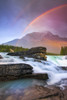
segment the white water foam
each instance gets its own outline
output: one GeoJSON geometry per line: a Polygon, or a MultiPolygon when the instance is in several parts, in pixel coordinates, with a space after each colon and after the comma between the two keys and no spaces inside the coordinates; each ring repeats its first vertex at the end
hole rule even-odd
{"type": "Polygon", "coordinates": [[[67,55],[65,56],[47,56],[47,60],[52,62],[58,66],[62,66],[66,67],[67,65],[67,55]]]}
{"type": "MultiPolygon", "coordinates": [[[[2,54],[3,58],[4,59],[0,59],[0,64],[10,64],[17,63],[15,64],[19,63],[23,63],[31,65],[33,68],[34,73],[47,73],[49,77],[49,80],[47,82],[48,85],[52,85],[59,82],[63,79],[67,79],[67,71],[62,70],[61,66],[63,66],[67,67],[67,59],[65,59],[65,56],[47,56],[47,61],[41,60],[39,61],[32,58],[27,58],[26,56],[24,60],[23,60],[18,57],[13,56],[9,56],[5,54],[7,53],[0,53],[1,56],[2,54]]],[[[62,86],[62,82],[60,85],[62,86]]],[[[65,85],[67,85],[66,83],[65,85]]]]}

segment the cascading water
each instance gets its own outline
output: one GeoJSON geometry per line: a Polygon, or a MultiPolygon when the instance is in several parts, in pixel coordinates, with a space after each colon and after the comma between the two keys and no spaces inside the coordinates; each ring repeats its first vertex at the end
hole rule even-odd
{"type": "Polygon", "coordinates": [[[7,53],[0,53],[1,56],[2,54],[3,58],[4,59],[0,59],[0,64],[7,64],[11,63],[9,64],[16,63],[23,63],[31,65],[33,68],[34,73],[47,73],[49,77],[49,80],[47,82],[48,85],[53,85],[60,82],[61,81],[62,81],[60,85],[62,85],[62,86],[67,84],[67,82],[64,83],[64,85],[62,79],[67,79],[67,71],[64,70],[60,67],[62,66],[67,67],[67,58],[66,60],[65,56],[47,56],[47,61],[42,60],[38,60],[31,58],[24,57],[26,58],[24,59],[23,60],[18,57],[12,56],[8,56],[7,53]]]}
{"type": "MultiPolygon", "coordinates": [[[[48,61],[43,61],[42,59],[41,61],[37,61],[34,59],[33,58],[27,58],[26,56],[24,63],[29,64],[33,67],[34,73],[47,73],[49,77],[49,80],[47,82],[48,85],[54,85],[56,83],[60,82],[62,79],[66,79],[67,78],[67,71],[64,71],[61,67],[59,67],[59,63],[57,65],[55,64],[56,60],[55,61],[52,61],[52,59],[49,56],[47,56],[48,61]],[[49,59],[50,58],[50,59],[49,59]],[[54,63],[53,62],[54,62],[54,63]],[[57,66],[58,65],[58,66],[57,66]]],[[[63,66],[67,66],[66,59],[64,60],[62,59],[62,62],[64,62],[65,61],[65,63],[66,65],[63,66]]],[[[66,83],[65,84],[62,84],[62,83],[58,85],[61,85],[62,84],[62,85],[67,85],[66,83]]],[[[55,57],[53,56],[53,58],[55,57]]],[[[55,58],[57,58],[57,56],[55,58]]],[[[62,56],[61,58],[63,58],[62,56]]],[[[58,59],[57,59],[58,60],[58,59]]]]}

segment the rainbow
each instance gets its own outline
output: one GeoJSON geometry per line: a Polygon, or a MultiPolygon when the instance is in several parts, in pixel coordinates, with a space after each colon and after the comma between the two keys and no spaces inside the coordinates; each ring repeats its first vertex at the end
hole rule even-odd
{"type": "MultiPolygon", "coordinates": [[[[67,4],[65,4],[60,6],[59,6],[49,10],[43,13],[39,16],[37,17],[29,24],[28,25],[24,30],[22,33],[24,34],[31,25],[33,24],[42,17],[50,13],[63,7],[66,7],[67,5],[67,4]]],[[[20,40],[17,42],[16,47],[17,45],[18,44],[20,40]]]]}
{"type": "Polygon", "coordinates": [[[59,6],[55,8],[49,10],[42,14],[36,18],[29,24],[28,25],[24,30],[23,33],[24,34],[29,27],[30,26],[42,17],[50,13],[63,7],[67,6],[67,4],[66,4],[59,6]]]}

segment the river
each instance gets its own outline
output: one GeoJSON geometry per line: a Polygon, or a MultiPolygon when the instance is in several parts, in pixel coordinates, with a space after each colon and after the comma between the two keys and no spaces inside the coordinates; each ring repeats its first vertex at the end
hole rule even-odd
{"type": "Polygon", "coordinates": [[[10,56],[6,54],[8,53],[0,53],[1,56],[2,54],[3,59],[0,59],[0,64],[10,64],[17,63],[15,64],[19,63],[23,63],[31,65],[33,68],[34,73],[47,73],[49,77],[48,81],[47,79],[47,83],[46,85],[44,81],[41,81],[33,79],[24,79],[12,81],[4,82],[0,82],[0,90],[7,89],[14,89],[19,88],[19,89],[23,88],[23,89],[30,86],[35,85],[43,85],[45,86],[48,85],[46,86],[51,85],[56,85],[62,88],[65,88],[63,87],[67,86],[67,70],[63,70],[62,67],[67,67],[67,58],[66,58],[67,56],[48,56],[47,54],[47,61],[41,60],[36,60],[32,58],[29,58],[25,57],[25,59],[19,59],[21,58],[14,56],[10,56]]]}

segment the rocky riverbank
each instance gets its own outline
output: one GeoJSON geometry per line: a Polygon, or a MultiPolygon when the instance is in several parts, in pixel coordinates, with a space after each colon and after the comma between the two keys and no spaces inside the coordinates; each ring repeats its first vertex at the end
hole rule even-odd
{"type": "MultiPolygon", "coordinates": [[[[42,74],[41,73],[37,74],[34,74],[33,71],[33,67],[27,64],[23,64],[17,63],[19,64],[0,64],[0,81],[11,80],[23,78],[31,78],[40,79],[44,79],[44,80],[48,79],[48,75],[46,73],[42,74]]],[[[44,47],[34,47],[36,48],[32,48],[26,51],[18,52],[12,52],[7,54],[13,56],[18,56],[22,59],[24,60],[25,57],[35,58],[37,60],[46,60],[46,48],[44,47]]],[[[2,58],[2,56],[0,56],[1,60],[2,58]]]]}
{"type": "MultiPolygon", "coordinates": [[[[12,56],[7,56],[9,60],[9,57],[14,56],[19,56],[22,60],[23,58],[23,62],[21,65],[21,62],[16,64],[17,63],[13,64],[0,64],[0,80],[1,84],[0,89],[0,100],[67,100],[67,84],[66,86],[67,79],[65,79],[64,80],[57,83],[51,86],[47,85],[49,80],[50,79],[49,74],[50,73],[45,74],[47,73],[33,73],[33,69],[35,66],[35,70],[37,68],[36,72],[37,71],[39,70],[38,67],[43,69],[41,70],[44,70],[44,67],[46,71],[43,72],[49,71],[53,76],[52,72],[54,71],[56,76],[56,72],[58,72],[58,69],[60,73],[63,77],[64,79],[65,72],[66,72],[67,68],[63,66],[62,68],[62,65],[60,70],[59,66],[57,66],[55,67],[51,65],[52,64],[47,62],[49,61],[45,61],[46,59],[46,48],[38,47],[36,48],[32,48],[27,51],[21,52],[16,52],[7,54],[12,56]],[[22,82],[17,82],[19,78],[20,79],[23,81],[23,85],[22,82]],[[63,90],[60,89],[60,87],[66,88],[63,90]],[[33,83],[31,80],[29,83],[29,79],[32,80],[33,78],[33,83]],[[29,62],[24,64],[24,61],[29,62]],[[25,86],[26,83],[26,86],[28,85],[28,87],[27,87],[23,87],[25,86]],[[3,80],[4,81],[7,81],[5,82],[4,83],[3,85],[3,80]],[[34,60],[30,58],[35,58],[34,60]],[[50,68],[53,67],[53,70],[50,68]],[[13,81],[8,81],[8,80],[12,80],[13,81]],[[64,73],[62,73],[62,69],[63,71],[64,73]],[[16,81],[16,83],[13,82],[16,81]],[[40,61],[43,60],[42,62],[40,61]],[[43,86],[45,86],[46,84],[46,87],[43,86]],[[33,62],[33,66],[32,64],[33,62]],[[48,80],[48,76],[49,78],[48,80]],[[25,82],[24,80],[25,78],[25,82]],[[29,64],[31,65],[28,65],[29,64]]],[[[55,77],[56,80],[59,79],[55,77]]],[[[52,80],[56,81],[52,78],[51,80],[52,80]]],[[[6,57],[5,59],[7,59],[6,57]]],[[[59,77],[61,76],[57,76],[59,77]]],[[[12,58],[11,59],[12,61],[12,58]]]]}
{"type": "Polygon", "coordinates": [[[24,89],[17,90],[16,88],[16,91],[10,92],[13,90],[7,90],[0,92],[0,100],[67,100],[67,87],[63,90],[60,89],[60,88],[52,86],[50,87],[36,86],[32,86],[34,87],[29,87],[29,88],[22,90],[24,89]]]}
{"type": "Polygon", "coordinates": [[[30,88],[29,88],[24,91],[23,99],[20,100],[67,100],[67,94],[66,96],[67,92],[67,86],[65,90],[61,90],[60,88],[52,86],[53,87],[47,87],[39,86],[35,86],[30,88]]]}

